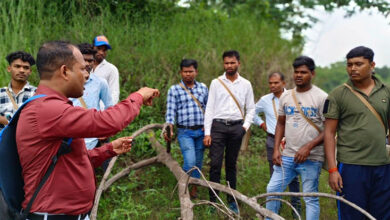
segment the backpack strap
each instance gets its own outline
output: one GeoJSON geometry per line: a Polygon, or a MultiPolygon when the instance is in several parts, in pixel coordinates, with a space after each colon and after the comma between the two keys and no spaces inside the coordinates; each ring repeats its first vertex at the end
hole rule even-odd
{"type": "Polygon", "coordinates": [[[88,109],[87,105],[84,99],[82,98],[84,97],[79,97],[78,99],[83,108],[88,109]]]}
{"type": "Polygon", "coordinates": [[[6,92],[7,94],[10,99],[13,106],[16,111],[18,108],[18,106],[16,102],[8,88],[7,87],[6,92]]]}
{"type": "Polygon", "coordinates": [[[384,123],[382,119],[379,114],[374,108],[360,93],[355,90],[350,86],[348,84],[344,83],[344,86],[348,88],[362,103],[366,106],[377,119],[381,124],[384,129],[386,130],[384,123]]]}
{"type": "Polygon", "coordinates": [[[233,94],[223,81],[219,78],[217,78],[218,80],[227,91],[230,95],[236,104],[238,108],[239,109],[242,116],[245,121],[245,116],[237,100],[233,94]]]}
{"type": "Polygon", "coordinates": [[[203,108],[202,107],[201,103],[200,103],[196,97],[180,82],[179,84],[192,98],[201,110],[203,114],[205,113],[203,108]]]}
{"type": "Polygon", "coordinates": [[[49,167],[42,178],[34,192],[33,196],[31,198],[26,207],[27,208],[23,210],[22,215],[22,219],[26,219],[28,215],[29,214],[33,203],[37,196],[39,192],[50,176],[51,174],[54,170],[56,164],[60,156],[71,152],[71,148],[69,147],[72,141],[72,138],[64,138],[62,141],[61,145],[56,154],[52,157],[52,161],[49,167]]]}
{"type": "Polygon", "coordinates": [[[313,127],[319,132],[317,133],[321,133],[321,129],[311,120],[307,117],[306,116],[303,112],[298,103],[295,92],[295,89],[292,89],[292,97],[293,99],[297,109],[303,118],[313,127]]]}

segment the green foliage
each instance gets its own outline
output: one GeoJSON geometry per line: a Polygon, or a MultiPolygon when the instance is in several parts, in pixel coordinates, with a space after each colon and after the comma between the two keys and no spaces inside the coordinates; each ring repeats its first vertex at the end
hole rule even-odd
{"type": "Polygon", "coordinates": [[[345,82],[347,81],[348,77],[348,75],[346,71],[346,65],[345,61],[341,61],[330,65],[330,67],[317,67],[316,70],[316,75],[314,79],[314,84],[315,84],[325,91],[328,92],[345,82]]]}
{"type": "Polygon", "coordinates": [[[261,20],[265,20],[281,28],[283,28],[292,32],[294,41],[298,44],[301,44],[303,40],[302,34],[302,30],[311,27],[317,20],[314,15],[316,9],[322,8],[327,11],[331,11],[338,8],[345,8],[347,17],[352,15],[359,10],[371,9],[374,8],[386,16],[388,16],[390,12],[390,2],[386,0],[340,0],[336,1],[330,0],[247,0],[187,0],[191,5],[197,7],[199,6],[212,8],[216,10],[224,12],[229,15],[234,16],[249,13],[261,20]]]}

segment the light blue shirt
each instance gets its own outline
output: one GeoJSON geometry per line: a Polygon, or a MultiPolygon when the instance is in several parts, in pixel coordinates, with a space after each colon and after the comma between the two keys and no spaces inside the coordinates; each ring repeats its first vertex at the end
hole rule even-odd
{"type": "Polygon", "coordinates": [[[267,131],[267,133],[275,135],[275,131],[277,120],[273,107],[272,99],[273,100],[274,99],[275,104],[276,112],[278,112],[279,104],[279,98],[276,97],[273,93],[269,93],[269,94],[262,96],[258,102],[256,103],[255,108],[254,124],[258,125],[259,127],[264,121],[257,115],[260,113],[264,113],[266,121],[267,131]]]}
{"type": "MultiPolygon", "coordinates": [[[[86,104],[88,109],[92,109],[93,108],[99,111],[100,110],[100,101],[104,102],[105,109],[113,105],[111,94],[107,82],[94,74],[90,74],[90,77],[84,85],[84,89],[83,98],[86,104]]],[[[86,146],[88,150],[92,149],[96,146],[98,142],[98,138],[85,138],[86,146]]],[[[74,106],[83,107],[78,99],[72,98],[70,100],[72,101],[74,106]]]]}

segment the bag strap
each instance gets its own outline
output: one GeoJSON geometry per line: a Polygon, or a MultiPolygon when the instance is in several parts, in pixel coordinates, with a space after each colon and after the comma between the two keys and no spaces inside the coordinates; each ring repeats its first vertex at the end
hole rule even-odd
{"type": "Polygon", "coordinates": [[[240,112],[242,116],[244,120],[245,118],[244,114],[236,98],[235,97],[223,81],[219,78],[217,78],[219,81],[228,92],[233,99],[237,106],[240,111],[240,112]]]}
{"type": "Polygon", "coordinates": [[[386,130],[384,123],[382,119],[378,113],[373,107],[360,93],[355,90],[350,86],[348,84],[344,83],[344,87],[345,85],[356,97],[360,99],[363,104],[367,107],[378,120],[381,124],[384,129],[386,130]]]}
{"type": "Polygon", "coordinates": [[[18,106],[15,100],[10,92],[8,88],[7,87],[6,92],[7,94],[10,99],[15,110],[19,109],[18,108],[18,106]]]}
{"type": "Polygon", "coordinates": [[[203,108],[202,107],[201,103],[200,103],[196,97],[180,82],[179,84],[192,98],[196,103],[201,110],[203,114],[205,113],[203,108]]]}
{"type": "Polygon", "coordinates": [[[22,215],[22,219],[26,219],[28,215],[29,214],[33,203],[37,196],[39,192],[50,176],[51,174],[54,170],[56,164],[60,156],[71,152],[71,148],[68,146],[72,143],[72,138],[64,138],[62,141],[61,145],[56,154],[52,157],[52,161],[49,167],[46,171],[43,177],[39,183],[26,207],[27,208],[23,210],[22,215]]]}
{"type": "Polygon", "coordinates": [[[276,108],[276,106],[274,98],[272,98],[272,102],[275,118],[276,116],[276,120],[278,118],[278,114],[276,108]]]}
{"type": "Polygon", "coordinates": [[[294,102],[296,106],[296,107],[303,118],[313,127],[320,133],[321,133],[321,130],[313,121],[306,117],[299,105],[296,97],[295,90],[296,89],[292,89],[292,95],[294,102]]]}
{"type": "Polygon", "coordinates": [[[83,98],[84,97],[79,97],[78,99],[83,108],[88,109],[85,101],[83,98]]]}

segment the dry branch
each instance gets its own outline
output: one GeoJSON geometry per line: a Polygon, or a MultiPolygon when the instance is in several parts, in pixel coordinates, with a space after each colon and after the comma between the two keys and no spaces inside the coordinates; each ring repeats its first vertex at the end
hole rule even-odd
{"type": "Polygon", "coordinates": [[[279,201],[284,203],[288,205],[294,212],[297,215],[298,219],[299,220],[301,220],[301,217],[299,213],[291,203],[286,200],[278,198],[272,198],[268,199],[262,203],[260,204],[262,205],[268,202],[269,201],[279,201]]]}
{"type": "MultiPolygon", "coordinates": [[[[106,180],[107,182],[108,177],[111,172],[114,165],[117,159],[117,155],[116,157],[113,157],[108,166],[105,172],[97,190],[95,195],[95,199],[93,207],[91,211],[90,218],[92,220],[96,220],[97,216],[98,207],[100,199],[101,196],[103,191],[107,189],[105,186],[106,180]]],[[[146,131],[150,129],[157,128],[161,128],[164,126],[161,124],[150,124],[148,125],[143,127],[134,132],[134,133],[130,136],[134,138],[146,131]]]]}
{"type": "MultiPolygon", "coordinates": [[[[173,159],[170,154],[166,153],[163,146],[157,141],[152,134],[149,138],[151,142],[153,147],[155,147],[158,153],[159,161],[166,165],[171,171],[179,182],[178,184],[180,203],[181,201],[181,215],[182,219],[193,219],[193,214],[192,210],[193,204],[190,200],[188,202],[185,198],[189,197],[189,193],[185,194],[186,188],[186,178],[180,178],[184,175],[187,175],[182,169],[176,160],[173,159]],[[184,212],[191,212],[191,217],[183,215],[183,208],[188,210],[184,212]],[[161,161],[159,160],[161,155],[161,161]]],[[[266,209],[258,204],[257,201],[250,198],[235,190],[222,185],[217,183],[211,182],[190,177],[189,183],[206,187],[210,185],[213,189],[218,190],[231,195],[235,197],[252,208],[263,216],[269,217],[273,219],[283,219],[283,218],[269,210],[266,209]]]]}
{"type": "MultiPolygon", "coordinates": [[[[165,149],[156,139],[153,131],[150,130],[154,128],[162,128],[163,124],[150,124],[134,132],[132,136],[134,138],[144,132],[149,131],[149,138],[153,148],[157,151],[157,156],[152,158],[146,159],[130,165],[109,179],[108,178],[117,159],[115,156],[111,161],[104,175],[96,193],[94,206],[91,212],[90,220],[96,220],[99,201],[103,191],[107,190],[115,181],[129,174],[131,170],[138,169],[154,163],[159,162],[168,167],[178,182],[177,186],[181,208],[181,219],[186,220],[192,220],[194,216],[193,213],[193,209],[194,205],[190,199],[188,188],[188,184],[197,185],[223,192],[232,196],[249,206],[263,217],[268,217],[274,219],[285,219],[275,213],[266,209],[257,203],[257,199],[272,196],[297,196],[304,197],[309,196],[333,198],[341,201],[353,207],[365,215],[370,219],[375,219],[367,212],[356,205],[348,201],[341,197],[324,193],[271,193],[263,194],[253,197],[249,197],[229,187],[216,183],[190,177],[187,173],[184,172],[178,163],[165,149]]],[[[196,205],[205,204],[207,202],[197,203],[196,205]]],[[[230,218],[233,216],[223,212],[230,218]]],[[[215,204],[210,204],[214,206],[219,206],[215,204]]]]}
{"type": "Polygon", "coordinates": [[[354,208],[363,214],[368,218],[371,220],[375,220],[375,218],[366,211],[355,204],[343,198],[343,197],[330,194],[326,193],[301,193],[283,192],[275,192],[271,193],[268,193],[262,194],[251,198],[257,200],[257,199],[264,198],[270,196],[289,196],[308,197],[323,197],[335,199],[345,203],[354,208]]]}
{"type": "Polygon", "coordinates": [[[135,170],[149,165],[153,164],[157,162],[157,156],[154,157],[140,161],[127,167],[118,173],[116,174],[108,180],[105,183],[103,187],[103,191],[106,191],[114,182],[123,177],[129,174],[131,170],[135,170]]]}

